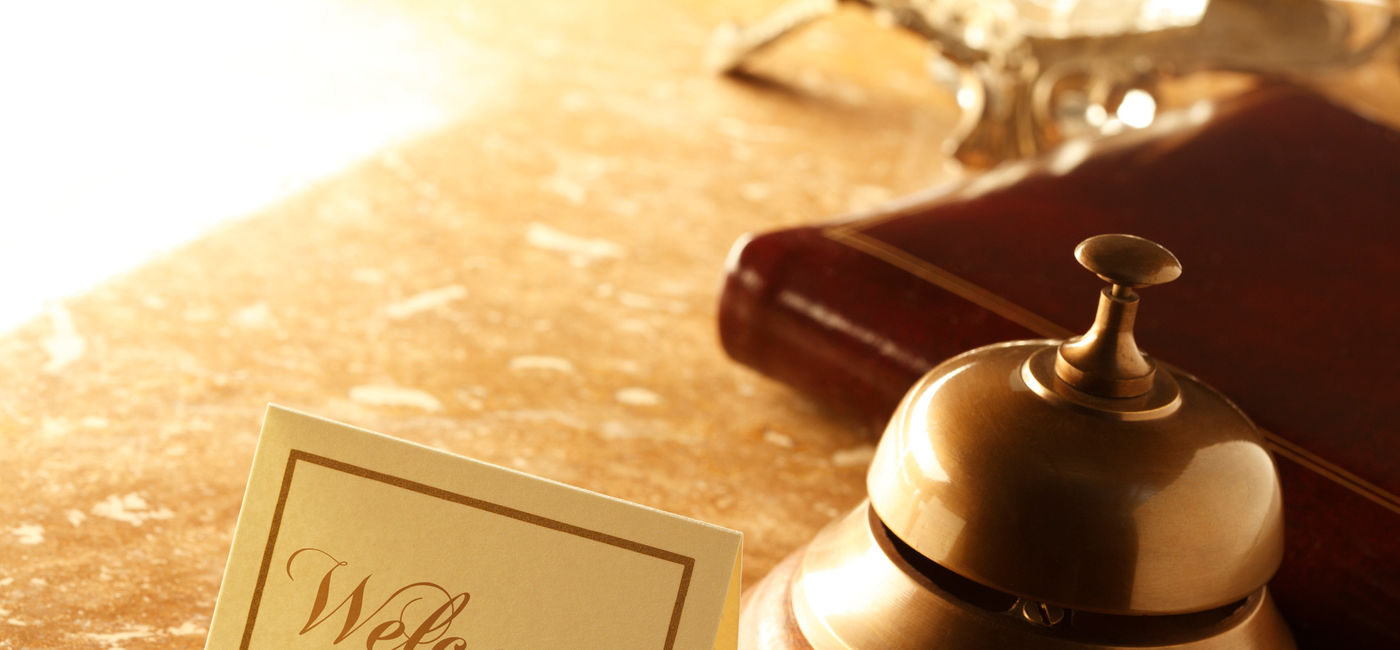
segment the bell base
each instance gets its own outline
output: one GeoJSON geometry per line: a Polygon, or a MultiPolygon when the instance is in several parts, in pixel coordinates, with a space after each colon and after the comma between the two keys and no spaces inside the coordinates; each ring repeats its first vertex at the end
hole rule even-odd
{"type": "Polygon", "coordinates": [[[926,575],[902,558],[896,544],[865,502],[823,530],[809,545],[795,552],[746,593],[741,610],[739,647],[749,650],[897,650],[1015,648],[1030,650],[1116,650],[1166,648],[1177,650],[1291,650],[1297,647],[1265,587],[1229,608],[1175,616],[1113,616],[1069,611],[1051,626],[1021,614],[1024,602],[1006,594],[1015,603],[1003,609],[1004,602],[983,596],[961,577],[926,575]]]}
{"type": "Polygon", "coordinates": [[[739,625],[739,648],[746,650],[815,650],[803,635],[793,614],[791,603],[791,586],[806,547],[803,547],[783,560],[762,580],[746,591],[741,602],[739,625]]]}

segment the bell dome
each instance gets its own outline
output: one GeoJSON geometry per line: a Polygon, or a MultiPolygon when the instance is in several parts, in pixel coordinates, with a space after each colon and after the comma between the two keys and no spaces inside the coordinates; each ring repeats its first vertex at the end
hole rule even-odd
{"type": "Polygon", "coordinates": [[[1087,612],[1166,615],[1200,611],[1242,600],[1265,585],[1282,560],[1282,503],[1276,468],[1255,425],[1225,397],[1190,375],[1140,354],[1131,332],[1141,287],[1172,280],[1181,272],[1175,257],[1153,242],[1126,235],[1105,235],[1088,239],[1075,252],[1081,263],[1111,284],[1101,292],[1096,322],[1086,335],[1066,341],[1018,341],[979,348],[943,362],[910,390],[888,425],[867,478],[872,509],[888,531],[923,557],[974,582],[1029,600],[1087,612]]]}

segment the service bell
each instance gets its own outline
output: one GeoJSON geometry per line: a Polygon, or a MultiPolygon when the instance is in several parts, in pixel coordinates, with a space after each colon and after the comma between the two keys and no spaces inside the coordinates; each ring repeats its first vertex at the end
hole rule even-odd
{"type": "Polygon", "coordinates": [[[873,650],[995,648],[1071,650],[1089,648],[1259,649],[1296,647],[1265,586],[1282,559],[1282,502],[1276,468],[1255,425],[1228,400],[1193,376],[1142,355],[1132,337],[1139,288],[1169,282],[1182,272],[1179,261],[1160,245],[1131,235],[1102,235],[1083,241],[1074,252],[1081,264],[1111,284],[1101,292],[1094,324],[1086,334],[1066,341],[1018,341],[982,347],[947,360],[925,375],[903,398],[880,442],[867,479],[869,498],[785,560],[747,594],[741,619],[741,647],[873,650]]]}

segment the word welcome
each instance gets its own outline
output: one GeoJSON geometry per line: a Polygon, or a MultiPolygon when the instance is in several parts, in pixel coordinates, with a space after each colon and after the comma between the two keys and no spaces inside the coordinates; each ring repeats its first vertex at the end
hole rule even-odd
{"type": "Polygon", "coordinates": [[[321,577],[306,623],[299,632],[299,636],[306,635],[341,613],[343,621],[332,644],[337,645],[356,636],[370,623],[378,619],[378,623],[363,634],[365,650],[465,650],[467,643],[462,637],[447,636],[451,623],[465,609],[471,594],[464,592],[454,595],[440,585],[430,582],[415,582],[399,588],[371,611],[366,612],[365,593],[372,574],[368,574],[328,612],[327,607],[332,600],[332,579],[335,573],[348,565],[322,549],[307,547],[293,552],[286,562],[286,572],[289,579],[296,580],[292,573],[293,564],[306,553],[312,553],[300,564],[305,565],[318,558],[327,566],[321,577]],[[394,601],[402,602],[397,614],[379,615],[394,601]],[[414,607],[421,600],[426,606],[414,607]],[[427,607],[439,602],[430,612],[427,607]]]}

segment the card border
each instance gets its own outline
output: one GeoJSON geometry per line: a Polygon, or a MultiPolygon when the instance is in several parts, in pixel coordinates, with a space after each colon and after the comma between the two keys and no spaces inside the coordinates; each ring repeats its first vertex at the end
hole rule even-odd
{"type": "Polygon", "coordinates": [[[298,449],[290,449],[256,584],[253,592],[240,649],[245,650],[249,647],[266,580],[270,570],[272,556],[297,462],[306,462],[359,477],[416,492],[480,510],[595,541],[681,565],[682,573],[664,648],[672,650],[679,632],[681,617],[695,564],[695,558],[612,535],[555,520],[481,499],[452,492],[407,479],[379,472],[298,449]]]}

